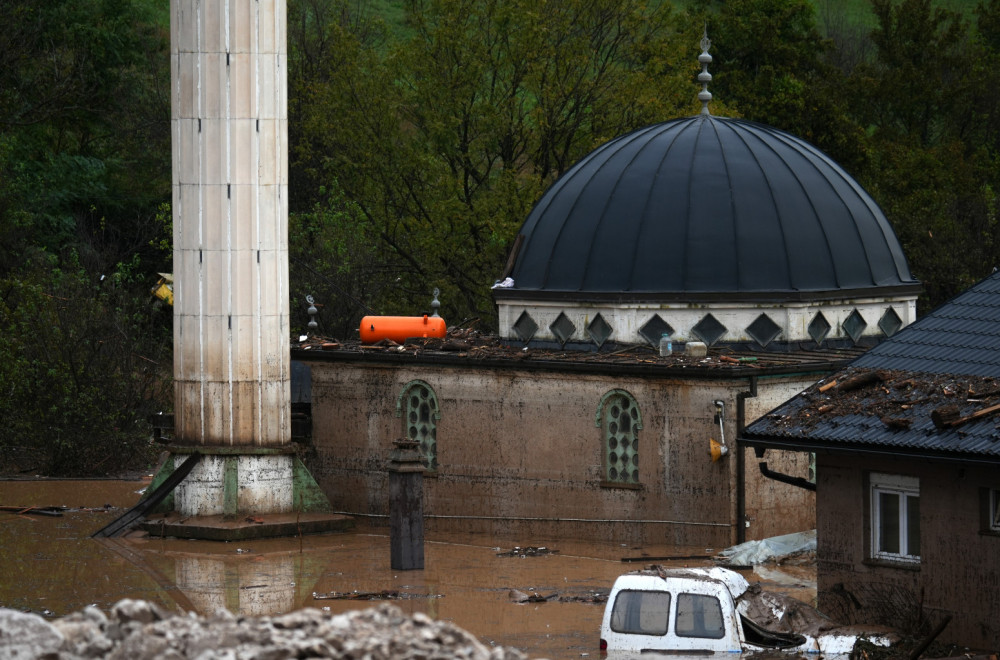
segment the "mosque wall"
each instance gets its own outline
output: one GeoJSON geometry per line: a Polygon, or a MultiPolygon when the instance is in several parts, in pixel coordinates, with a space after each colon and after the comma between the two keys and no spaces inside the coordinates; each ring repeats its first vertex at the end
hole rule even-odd
{"type": "MultiPolygon", "coordinates": [[[[737,394],[748,390],[747,378],[692,379],[679,377],[542,370],[511,366],[404,365],[340,360],[311,363],[314,458],[308,464],[336,510],[379,517],[388,514],[387,458],[393,441],[410,433],[405,392],[432,392],[435,469],[426,475],[424,511],[428,530],[473,531],[532,538],[584,538],[619,542],[723,549],[737,541],[737,478],[735,454],[737,394]],[[619,412],[613,402],[631,400],[636,422],[627,455],[637,481],[619,484],[609,479],[608,419],[619,412]],[[715,415],[717,399],[725,402],[724,435],[731,452],[716,462],[711,461],[708,441],[721,439],[715,415]]],[[[747,538],[761,538],[758,532],[785,533],[812,528],[815,515],[811,492],[790,493],[762,482],[754,462],[747,461],[747,476],[754,495],[746,510],[751,520],[747,538]],[[761,522],[774,511],[782,516],[778,521],[761,522]]],[[[758,415],[809,384],[801,379],[764,380],[759,385],[757,399],[746,399],[748,409],[758,415]]],[[[775,469],[799,469],[793,454],[788,463],[771,463],[775,469]]],[[[415,425],[426,431],[427,422],[415,425]]]]}

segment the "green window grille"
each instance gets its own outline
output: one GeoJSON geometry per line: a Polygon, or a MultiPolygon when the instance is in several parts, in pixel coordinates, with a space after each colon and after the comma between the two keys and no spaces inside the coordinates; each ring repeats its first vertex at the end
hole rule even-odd
{"type": "Polygon", "coordinates": [[[436,422],[441,416],[434,390],[423,380],[414,380],[405,385],[397,402],[397,415],[403,419],[403,433],[405,437],[418,442],[425,468],[431,472],[437,472],[438,466],[436,440],[436,422]]]}
{"type": "Polygon", "coordinates": [[[613,484],[639,484],[639,452],[638,441],[642,423],[639,408],[635,400],[629,393],[622,390],[612,390],[603,396],[597,411],[596,425],[602,428],[602,434],[604,454],[604,481],[613,484]]]}

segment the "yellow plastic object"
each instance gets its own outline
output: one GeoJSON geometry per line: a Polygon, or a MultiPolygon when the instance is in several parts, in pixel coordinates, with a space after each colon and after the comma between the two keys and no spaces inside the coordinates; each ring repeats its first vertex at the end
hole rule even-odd
{"type": "Polygon", "coordinates": [[[710,453],[712,458],[712,462],[716,462],[723,456],[727,455],[729,450],[727,446],[720,443],[714,439],[710,439],[710,453]]]}
{"type": "Polygon", "coordinates": [[[446,324],[443,318],[426,315],[415,317],[383,316],[367,316],[362,318],[360,326],[360,336],[363,343],[369,344],[376,343],[384,339],[389,339],[398,343],[404,343],[408,338],[429,337],[446,337],[446,324]]]}
{"type": "Polygon", "coordinates": [[[171,306],[173,305],[173,279],[171,273],[159,273],[160,277],[155,286],[151,289],[151,293],[171,306]]]}

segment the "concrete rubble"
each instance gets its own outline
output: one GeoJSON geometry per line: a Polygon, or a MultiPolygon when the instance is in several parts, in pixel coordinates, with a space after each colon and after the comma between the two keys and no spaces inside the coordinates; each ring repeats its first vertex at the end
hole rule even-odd
{"type": "Polygon", "coordinates": [[[372,608],[335,615],[311,608],[271,617],[238,617],[223,609],[208,617],[169,613],[151,602],[124,599],[115,604],[107,615],[94,606],[50,622],[37,615],[0,608],[0,657],[14,659],[75,660],[85,658],[106,658],[112,660],[180,659],[216,660],[275,660],[289,658],[362,658],[373,660],[397,658],[492,660],[523,660],[526,656],[516,649],[486,646],[469,633],[448,622],[436,621],[421,613],[407,615],[394,605],[384,604],[372,608]]]}

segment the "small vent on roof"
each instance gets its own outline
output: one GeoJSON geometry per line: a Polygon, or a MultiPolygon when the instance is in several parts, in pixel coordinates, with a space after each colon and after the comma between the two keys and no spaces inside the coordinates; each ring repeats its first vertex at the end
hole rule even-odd
{"type": "Polygon", "coordinates": [[[526,343],[534,336],[538,329],[537,323],[533,319],[527,311],[524,310],[512,327],[519,340],[526,343]]]}
{"type": "Polygon", "coordinates": [[[843,329],[854,342],[857,343],[868,325],[856,308],[855,308],[842,325],[843,329]]]}
{"type": "Polygon", "coordinates": [[[586,327],[587,333],[599,348],[604,344],[613,332],[613,328],[605,320],[599,312],[596,317],[586,327]]]}
{"type": "Polygon", "coordinates": [[[576,331],[576,325],[566,316],[564,312],[560,312],[556,320],[548,327],[563,346],[571,338],[576,331]]]}
{"type": "Polygon", "coordinates": [[[887,337],[891,337],[899,331],[903,325],[902,320],[892,307],[889,307],[878,322],[878,326],[887,337]]]}
{"type": "Polygon", "coordinates": [[[665,334],[670,336],[674,333],[674,329],[657,314],[654,314],[652,318],[643,325],[639,330],[639,334],[654,348],[658,348],[661,337],[665,334]]]}
{"type": "Polygon", "coordinates": [[[746,328],[747,334],[758,343],[761,347],[765,347],[781,333],[781,327],[776,323],[766,314],[762,313],[755,320],[751,325],[746,328]]]}
{"type": "Polygon", "coordinates": [[[693,333],[706,344],[710,346],[717,342],[727,331],[727,328],[710,313],[708,313],[692,329],[693,333]]]}
{"type": "Polygon", "coordinates": [[[811,321],[807,330],[810,336],[818,345],[822,343],[827,336],[832,327],[822,312],[817,312],[811,321]]]}

